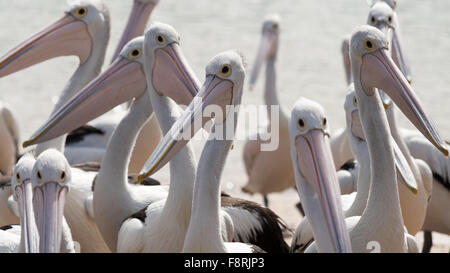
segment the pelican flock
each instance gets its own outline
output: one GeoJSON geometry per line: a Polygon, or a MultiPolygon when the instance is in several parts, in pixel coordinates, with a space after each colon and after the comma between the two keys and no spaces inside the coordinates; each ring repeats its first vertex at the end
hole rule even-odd
{"type": "MultiPolygon", "coordinates": [[[[182,35],[162,17],[160,22],[148,19],[161,8],[176,12],[173,6],[165,6],[165,0],[130,0],[131,10],[117,44],[109,46],[113,18],[106,0],[72,0],[59,19],[0,56],[0,82],[19,71],[25,76],[28,68],[58,57],[69,56],[78,58],[78,65],[57,99],[47,119],[38,116],[40,128],[30,128],[19,122],[21,111],[37,111],[32,109],[14,109],[6,97],[0,103],[0,253],[94,253],[120,252],[143,253],[276,253],[299,252],[356,253],[379,252],[413,253],[434,251],[431,231],[450,235],[450,194],[448,149],[439,129],[431,120],[412,84],[420,75],[413,74],[400,29],[399,11],[395,0],[368,0],[367,22],[355,22],[343,41],[335,40],[336,62],[343,63],[347,88],[330,86],[340,99],[345,126],[333,131],[325,100],[307,98],[305,89],[314,89],[315,84],[300,77],[285,83],[286,68],[276,63],[284,53],[281,26],[285,13],[269,15],[262,19],[262,35],[251,71],[238,39],[233,39],[233,48],[219,50],[201,62],[193,59],[203,57],[185,53],[196,42],[197,46],[214,48],[214,41],[193,41],[181,39],[182,35]],[[242,137],[248,96],[259,97],[257,80],[265,68],[263,103],[265,123],[257,125],[258,130],[242,137]],[[297,94],[291,108],[285,104],[286,88],[297,94]],[[401,128],[396,114],[403,115],[414,129],[401,128]],[[275,139],[276,149],[264,150],[264,145],[275,139]],[[259,204],[254,192],[264,195],[263,204],[259,204]],[[269,193],[281,194],[283,198],[273,198],[269,204],[269,193]],[[204,69],[198,78],[196,68],[199,62],[204,69]],[[299,202],[303,216],[291,205],[299,202]],[[113,53],[105,65],[108,47],[113,53]],[[241,153],[236,158],[235,145],[241,153]]],[[[205,21],[202,28],[220,32],[224,31],[205,21]]],[[[306,71],[309,66],[302,66],[295,73],[306,71]]],[[[185,24],[182,32],[193,25],[185,24]]],[[[235,38],[243,33],[233,31],[235,38]]],[[[322,75],[308,80],[326,78],[322,75]]],[[[307,34],[301,41],[308,43],[307,34]]]]}

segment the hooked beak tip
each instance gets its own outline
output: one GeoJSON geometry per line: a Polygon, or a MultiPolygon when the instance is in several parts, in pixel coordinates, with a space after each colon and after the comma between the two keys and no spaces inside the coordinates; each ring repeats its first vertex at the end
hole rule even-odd
{"type": "Polygon", "coordinates": [[[140,174],[137,179],[137,183],[140,184],[142,183],[142,179],[144,179],[143,175],[141,174],[140,174]]]}
{"type": "Polygon", "coordinates": [[[33,140],[26,140],[28,141],[24,141],[22,144],[22,147],[25,148],[29,147],[29,146],[33,145],[33,140]]]}

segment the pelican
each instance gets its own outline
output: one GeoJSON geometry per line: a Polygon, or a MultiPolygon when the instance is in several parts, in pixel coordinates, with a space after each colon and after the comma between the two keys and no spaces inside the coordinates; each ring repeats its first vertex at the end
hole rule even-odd
{"type": "MultiPolygon", "coordinates": [[[[399,145],[406,155],[406,152],[415,158],[420,172],[425,179],[423,179],[423,185],[425,189],[425,194],[420,198],[422,203],[429,201],[428,206],[422,206],[416,218],[423,221],[417,221],[417,228],[411,230],[411,234],[415,234],[421,227],[429,236],[425,235],[424,246],[432,243],[426,238],[431,238],[431,231],[436,231],[450,235],[450,217],[447,213],[443,213],[442,209],[446,204],[450,204],[450,193],[448,183],[445,178],[450,164],[448,158],[444,156],[437,150],[417,132],[409,130],[401,129],[395,127],[395,123],[394,106],[388,112],[388,117],[393,135],[398,139],[399,145]],[[429,178],[429,172],[432,173],[433,178],[429,178]]],[[[394,60],[410,82],[412,79],[408,62],[405,54],[402,48],[400,27],[397,15],[395,11],[396,4],[395,1],[385,1],[383,2],[373,3],[371,11],[378,11],[368,16],[372,24],[383,24],[379,17],[384,15],[384,24],[386,24],[386,18],[393,29],[392,54],[394,60]],[[386,7],[388,4],[392,10],[386,7]]]]}
{"type": "MultiPolygon", "coordinates": [[[[407,233],[404,228],[399,199],[392,142],[390,138],[387,119],[384,114],[382,103],[376,88],[380,88],[388,94],[408,118],[422,133],[431,142],[443,153],[448,154],[445,144],[423,111],[421,105],[406,78],[389,56],[388,47],[388,41],[382,31],[370,26],[361,26],[356,29],[351,37],[350,52],[351,65],[360,117],[369,150],[371,169],[370,193],[367,202],[366,208],[360,217],[346,218],[353,252],[369,252],[371,244],[378,244],[380,252],[418,252],[417,244],[413,236],[407,233]]],[[[314,243],[306,251],[314,251],[314,243]]]]}
{"type": "Polygon", "coordinates": [[[262,64],[267,61],[266,72],[265,92],[264,96],[267,107],[269,122],[266,128],[252,136],[245,144],[243,157],[248,177],[248,183],[242,190],[248,193],[253,193],[257,192],[263,194],[265,205],[268,206],[267,194],[273,192],[278,192],[295,186],[294,172],[293,172],[291,160],[289,156],[289,146],[288,119],[287,115],[283,110],[280,104],[276,88],[276,76],[275,65],[278,46],[280,16],[276,15],[269,15],[264,21],[263,26],[262,37],[257,56],[250,79],[250,89],[252,89],[258,77],[262,64]],[[261,146],[264,142],[262,135],[266,134],[272,130],[276,130],[270,122],[272,114],[271,109],[272,106],[279,106],[279,120],[278,124],[279,136],[279,145],[277,149],[273,151],[260,151],[261,146]],[[268,168],[269,164],[272,167],[268,168]]]}
{"type": "MultiPolygon", "coordinates": [[[[230,232],[229,228],[227,234],[233,234],[233,240],[238,241],[255,244],[266,251],[275,252],[283,252],[288,250],[287,246],[284,242],[282,238],[280,226],[284,226],[277,216],[269,210],[264,209],[257,205],[251,202],[246,202],[225,196],[222,199],[222,209],[227,212],[228,216],[225,213],[223,225],[233,221],[244,221],[248,225],[235,226],[234,232],[230,232]],[[271,240],[261,240],[262,236],[268,233],[269,229],[273,233],[271,240]]],[[[164,124],[162,129],[166,132],[166,136],[150,158],[146,165],[157,163],[148,170],[142,177],[146,177],[153,173],[166,164],[183,146],[169,148],[170,152],[166,153],[167,146],[172,142],[172,130],[176,130],[176,125],[169,126],[175,122],[175,114],[171,114],[174,109],[168,103],[165,98],[161,97],[156,90],[151,88],[149,91],[151,96],[151,100],[160,124],[164,124]],[[161,156],[165,157],[153,161],[161,156]]],[[[162,33],[165,41],[170,37],[174,42],[176,37],[171,29],[164,25],[160,24],[153,24],[146,34],[146,45],[145,49],[147,61],[147,80],[149,81],[149,71],[152,71],[152,62],[158,63],[161,53],[158,49],[159,37],[162,33]]],[[[181,176],[180,181],[187,185],[190,180],[190,187],[189,192],[192,192],[194,181],[185,178],[195,176],[195,165],[184,163],[184,167],[179,171],[171,170],[171,177],[175,177],[181,176]],[[192,168],[191,173],[182,174],[186,172],[187,167],[192,168]]],[[[150,220],[151,222],[146,221],[143,230],[150,230],[149,234],[153,235],[156,237],[162,233],[156,229],[152,229],[157,221],[150,220]]],[[[155,251],[149,237],[143,247],[144,251],[155,251]]],[[[147,218],[158,213],[159,208],[149,207],[146,211],[147,218]]],[[[170,208],[168,202],[170,200],[169,196],[162,211],[169,214],[170,208]]],[[[192,203],[192,196],[184,193],[185,197],[192,203]]],[[[185,219],[189,220],[191,211],[184,211],[187,217],[185,219]]],[[[191,162],[195,160],[191,157],[184,155],[185,158],[190,158],[191,162]]],[[[182,227],[181,225],[175,234],[179,234],[182,227]]],[[[153,74],[161,73],[153,69],[153,74]]],[[[164,223],[161,215],[159,222],[164,223]]],[[[183,227],[187,228],[187,222],[185,222],[183,227]]],[[[191,150],[189,145],[184,148],[191,150]]],[[[179,235],[184,237],[185,232],[179,235]]],[[[122,241],[129,241],[127,238],[122,241]]],[[[214,57],[210,64],[214,62],[214,57]]],[[[173,178],[171,184],[174,184],[173,178]]]]}
{"type": "Polygon", "coordinates": [[[37,228],[39,232],[39,253],[75,253],[75,245],[73,241],[70,229],[63,214],[66,198],[72,176],[71,168],[64,155],[54,149],[48,149],[39,155],[33,167],[31,177],[31,182],[33,190],[33,201],[37,228]]]}
{"type": "Polygon", "coordinates": [[[8,252],[9,253],[19,252],[34,253],[38,252],[39,235],[36,228],[32,200],[33,195],[31,181],[32,171],[35,161],[34,157],[28,154],[22,156],[13,169],[13,175],[11,179],[11,186],[13,190],[13,195],[14,199],[17,203],[18,215],[20,218],[20,235],[14,234],[9,230],[0,232],[0,253],[8,252]]]}
{"type": "MultiPolygon", "coordinates": [[[[232,234],[235,223],[227,224],[231,219],[230,215],[223,211],[220,206],[220,177],[226,157],[232,143],[232,139],[218,140],[226,135],[230,137],[235,130],[236,120],[232,123],[227,122],[227,118],[234,119],[238,116],[236,111],[229,111],[224,117],[223,113],[217,113],[211,135],[219,131],[224,134],[215,139],[210,139],[205,146],[198,166],[192,203],[192,212],[186,224],[187,229],[181,251],[186,252],[253,252],[254,248],[246,244],[238,243],[224,243],[224,234],[232,234]],[[210,164],[213,159],[215,164],[210,164]]],[[[178,160],[188,148],[189,141],[185,138],[179,138],[184,132],[190,132],[190,138],[212,118],[203,117],[203,110],[209,105],[213,104],[223,111],[227,105],[236,105],[240,104],[245,73],[241,56],[234,51],[228,51],[217,55],[206,66],[206,79],[198,94],[182,115],[169,129],[163,140],[145,166],[141,174],[144,177],[151,174],[159,169],[172,159],[178,160]],[[192,129],[193,124],[201,125],[192,129]]],[[[146,41],[154,41],[154,36],[146,36],[146,41]]],[[[146,213],[148,218],[153,212],[148,208],[146,213]]],[[[150,223],[146,222],[142,229],[146,230],[150,223]]]]}
{"type": "MultiPolygon", "coordinates": [[[[110,21],[108,9],[101,0],[79,0],[71,2],[70,6],[62,18],[31,37],[16,47],[0,58],[0,78],[12,73],[57,56],[75,55],[79,58],[80,64],[59,97],[58,101],[54,107],[54,111],[61,107],[65,102],[99,73],[104,59],[106,48],[109,38],[110,21]]],[[[36,146],[36,154],[38,154],[51,146],[63,152],[65,140],[65,135],[48,142],[36,146]]]]}
{"type": "MultiPolygon", "coordinates": [[[[74,55],[80,58],[80,65],[62,92],[53,110],[52,114],[77,92],[100,73],[104,59],[109,38],[110,26],[109,12],[103,0],[78,0],[70,2],[70,6],[63,18],[30,38],[0,58],[0,77],[2,77],[54,57],[68,55],[74,55]]],[[[37,145],[36,149],[37,155],[47,148],[52,147],[64,152],[71,164],[76,164],[91,161],[101,162],[107,142],[119,120],[123,117],[125,111],[119,111],[118,115],[112,115],[96,121],[90,126],[85,126],[70,133],[66,141],[65,135],[44,144],[37,145]]],[[[152,0],[136,0],[126,27],[118,47],[122,46],[130,38],[142,33],[147,20],[158,1],[152,0]]],[[[135,172],[139,171],[148,156],[161,137],[156,120],[152,119],[142,132],[146,138],[155,139],[153,146],[143,142],[144,136],[140,138],[130,165],[135,172]]]]}
{"type": "MultiPolygon", "coordinates": [[[[387,110],[387,115],[391,133],[393,138],[401,151],[409,166],[417,183],[417,192],[412,192],[403,183],[399,183],[399,191],[403,218],[409,233],[414,235],[422,228],[427,212],[428,203],[432,192],[432,174],[430,169],[426,163],[422,160],[418,160],[413,158],[397,126],[394,110],[394,106],[384,92],[381,91],[381,97],[387,110]]],[[[402,47],[398,26],[398,20],[395,11],[386,3],[382,1],[378,1],[372,5],[368,16],[367,23],[379,29],[387,36],[391,46],[389,49],[392,55],[394,61],[408,80],[411,83],[410,69],[402,47]]],[[[339,151],[335,150],[335,156],[340,158],[345,162],[348,158],[350,149],[344,145],[337,145],[334,147],[340,147],[339,151]],[[347,152],[342,151],[347,150],[347,152]]],[[[336,136],[335,140],[343,140],[336,136]]]]}
{"type": "MultiPolygon", "coordinates": [[[[369,150],[366,142],[359,115],[356,97],[353,84],[351,84],[348,89],[344,106],[346,114],[346,133],[348,136],[351,150],[357,160],[356,173],[347,174],[355,185],[347,186],[347,188],[357,188],[356,194],[342,196],[342,201],[344,205],[345,209],[344,213],[346,217],[361,216],[366,207],[370,186],[370,163],[369,150]]],[[[391,141],[393,145],[394,159],[397,172],[397,180],[400,188],[405,187],[410,190],[413,194],[417,194],[418,190],[418,186],[406,159],[393,137],[391,141]]],[[[303,252],[313,240],[313,232],[308,218],[304,218],[298,226],[291,245],[291,252],[303,252]]],[[[342,182],[343,172],[349,172],[341,169],[338,173],[340,188],[344,188],[342,182]]],[[[407,202],[402,202],[402,195],[400,195],[400,203],[403,210],[411,210],[408,206],[407,202]]],[[[354,190],[347,189],[348,193],[354,190]]],[[[402,214],[404,219],[405,215],[402,214]]]]}
{"type": "MultiPolygon", "coordinates": [[[[87,126],[82,126],[69,133],[66,141],[65,154],[71,164],[78,164],[88,162],[101,162],[106,150],[108,142],[112,134],[119,122],[126,114],[128,109],[116,107],[106,115],[103,115],[89,123],[87,126]]],[[[160,0],[134,0],[132,9],[125,29],[113,55],[112,62],[116,59],[127,42],[138,36],[143,35],[145,26],[148,19],[157,4],[160,0]]],[[[130,173],[137,173],[141,168],[161,138],[161,133],[156,119],[153,115],[141,130],[138,138],[134,147],[128,169],[130,173]]]]}
{"type": "Polygon", "coordinates": [[[294,165],[297,187],[306,215],[311,221],[318,251],[321,252],[351,252],[351,247],[348,233],[345,224],[340,197],[340,191],[332,157],[328,137],[329,136],[327,120],[322,107],[316,103],[305,98],[300,98],[296,103],[292,112],[289,126],[290,130],[291,155],[294,165]]]}

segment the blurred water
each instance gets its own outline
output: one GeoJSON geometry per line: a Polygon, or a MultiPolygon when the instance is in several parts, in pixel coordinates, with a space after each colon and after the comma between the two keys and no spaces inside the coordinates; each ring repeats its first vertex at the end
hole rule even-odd
{"type": "MultiPolygon", "coordinates": [[[[254,59],[260,36],[262,20],[266,14],[277,12],[282,16],[279,54],[278,59],[278,88],[283,105],[288,111],[299,96],[305,96],[321,103],[328,113],[331,127],[336,128],[345,125],[342,107],[345,88],[340,48],[342,37],[351,32],[354,27],[365,22],[368,10],[365,0],[320,0],[284,0],[280,1],[260,0],[193,0],[189,1],[161,0],[150,19],[172,24],[181,34],[183,51],[201,80],[204,78],[204,67],[210,58],[221,51],[232,48],[239,49],[246,57],[250,67],[254,59]]],[[[398,2],[398,12],[403,34],[405,49],[411,63],[415,89],[424,104],[427,111],[437,125],[444,137],[450,137],[450,124],[447,120],[450,110],[446,105],[450,101],[446,95],[449,91],[450,53],[450,19],[444,11],[450,10],[450,1],[442,0],[427,1],[413,0],[398,2]]],[[[51,98],[58,95],[77,66],[77,59],[73,57],[63,57],[49,61],[7,77],[0,80],[0,100],[9,103],[15,109],[24,137],[29,136],[48,116],[52,107],[51,98]]],[[[67,6],[66,1],[56,0],[37,1],[33,0],[18,0],[14,1],[0,0],[0,55],[45,26],[59,18],[67,6]]],[[[111,37],[107,55],[108,62],[123,29],[133,0],[106,0],[110,10],[112,20],[111,37]]],[[[244,92],[244,103],[262,103],[263,80],[259,80],[254,92],[244,92]]],[[[406,127],[410,124],[403,122],[406,127]]]]}

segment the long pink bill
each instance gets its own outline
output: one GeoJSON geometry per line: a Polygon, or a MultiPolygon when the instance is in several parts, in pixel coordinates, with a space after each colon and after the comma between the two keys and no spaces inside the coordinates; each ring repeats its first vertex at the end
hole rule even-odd
{"type": "Polygon", "coordinates": [[[26,40],[11,50],[0,58],[0,78],[54,57],[73,55],[79,56],[81,64],[89,57],[92,44],[92,40],[85,23],[74,18],[73,16],[66,14],[64,17],[44,29],[26,40]]]}
{"type": "Polygon", "coordinates": [[[331,252],[346,253],[351,252],[351,245],[345,222],[345,218],[342,209],[340,191],[330,147],[328,135],[324,133],[322,129],[312,129],[304,135],[300,135],[295,138],[295,144],[298,168],[308,182],[302,190],[308,194],[301,194],[303,206],[313,229],[314,236],[319,252],[331,252]]]}
{"type": "Polygon", "coordinates": [[[394,101],[399,108],[413,124],[434,146],[448,157],[448,151],[445,143],[440,136],[434,125],[425,113],[419,100],[412,88],[403,74],[395,64],[391,57],[389,56],[386,48],[382,48],[366,54],[362,57],[362,63],[361,72],[362,82],[365,92],[371,92],[375,88],[381,89],[388,94],[390,98],[394,101]]]}
{"type": "Polygon", "coordinates": [[[34,188],[34,202],[37,226],[39,231],[40,239],[39,249],[41,253],[58,253],[60,250],[62,230],[63,213],[66,195],[68,190],[67,186],[62,186],[58,183],[54,182],[48,182],[34,188]]]}

